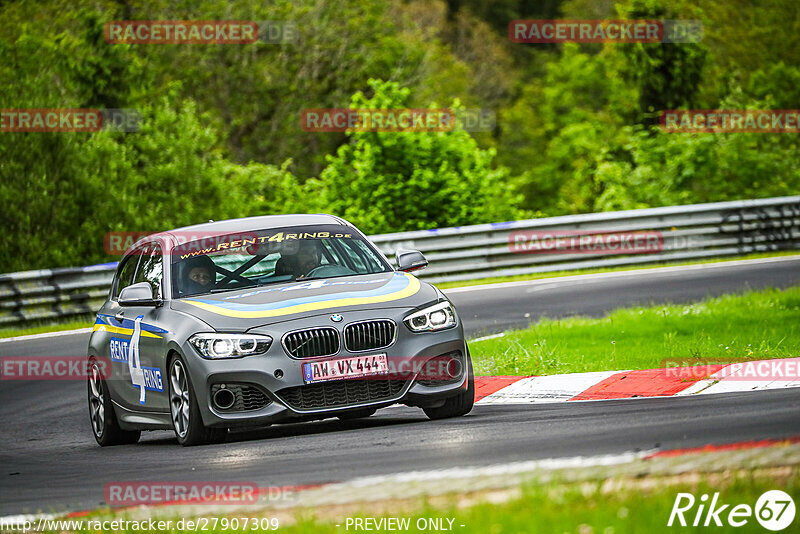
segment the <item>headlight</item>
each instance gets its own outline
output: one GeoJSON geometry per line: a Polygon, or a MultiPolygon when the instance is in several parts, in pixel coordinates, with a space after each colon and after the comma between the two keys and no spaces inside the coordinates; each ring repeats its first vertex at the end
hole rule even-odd
{"type": "Polygon", "coordinates": [[[244,334],[200,333],[192,336],[189,341],[203,357],[210,359],[236,358],[263,353],[267,351],[271,344],[272,338],[266,335],[244,334]]]}
{"type": "Polygon", "coordinates": [[[449,302],[445,301],[411,314],[404,319],[404,322],[410,330],[415,332],[434,331],[450,328],[456,325],[456,319],[455,312],[452,306],[449,302]]]}

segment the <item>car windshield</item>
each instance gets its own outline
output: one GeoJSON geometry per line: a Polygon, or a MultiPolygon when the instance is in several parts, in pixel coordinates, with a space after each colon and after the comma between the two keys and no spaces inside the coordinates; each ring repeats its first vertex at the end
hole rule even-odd
{"type": "Polygon", "coordinates": [[[334,225],[318,225],[267,229],[219,235],[186,236],[176,235],[178,241],[183,243],[173,249],[172,260],[173,298],[179,298],[279,283],[297,282],[313,279],[372,274],[392,271],[387,262],[362,236],[346,226],[334,225]]]}

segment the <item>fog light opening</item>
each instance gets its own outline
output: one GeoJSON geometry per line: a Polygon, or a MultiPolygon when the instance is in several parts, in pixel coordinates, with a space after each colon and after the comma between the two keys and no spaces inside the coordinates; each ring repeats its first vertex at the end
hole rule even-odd
{"type": "Polygon", "coordinates": [[[451,359],[448,363],[446,367],[446,371],[448,378],[453,379],[457,378],[461,373],[461,362],[456,359],[451,359]]]}
{"type": "Polygon", "coordinates": [[[228,389],[220,389],[214,393],[212,398],[215,406],[216,407],[223,410],[231,408],[235,402],[235,397],[232,391],[228,389]]]}

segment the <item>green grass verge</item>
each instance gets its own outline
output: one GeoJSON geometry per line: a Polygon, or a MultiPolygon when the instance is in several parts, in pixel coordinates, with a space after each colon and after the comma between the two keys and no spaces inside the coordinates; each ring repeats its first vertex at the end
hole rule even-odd
{"type": "Polygon", "coordinates": [[[581,318],[543,319],[527,329],[509,332],[503,337],[470,342],[470,348],[477,375],[538,375],[596,371],[658,368],[665,358],[695,359],[708,358],[724,360],[735,358],[762,359],[800,356],[800,286],[783,291],[773,289],[724,296],[686,305],[665,305],[618,309],[602,319],[581,318]]]}
{"type": "Polygon", "coordinates": [[[521,275],[506,277],[497,277],[482,279],[476,279],[464,281],[435,283],[436,287],[443,290],[460,287],[520,281],[543,279],[558,277],[589,274],[635,270],[643,270],[663,267],[718,263],[751,259],[788,256],[797,256],[799,251],[780,251],[774,252],[755,253],[743,256],[708,259],[685,262],[666,262],[638,266],[634,265],[604,268],[584,269],[565,271],[559,271],[521,275]]]}
{"type": "MultiPolygon", "coordinates": [[[[419,532],[416,521],[441,518],[452,519],[452,532],[465,534],[538,533],[615,534],[624,533],[656,533],[676,530],[683,532],[767,532],[752,516],[743,527],[735,528],[730,525],[703,527],[704,513],[699,527],[691,527],[702,494],[712,495],[720,491],[719,504],[731,504],[720,517],[726,523],[727,514],[734,505],[746,504],[754,508],[759,496],[768,490],[779,489],[796,496],[800,490],[800,476],[796,468],[787,479],[776,480],[769,476],[761,477],[747,473],[711,484],[703,483],[698,484],[680,483],[674,486],[657,485],[648,489],[646,484],[615,485],[605,481],[568,484],[549,483],[544,485],[526,485],[520,498],[498,504],[483,503],[466,508],[457,509],[455,502],[448,508],[425,507],[417,513],[410,515],[410,532],[419,532]],[[675,526],[668,528],[667,523],[678,492],[690,492],[698,499],[691,511],[686,513],[687,527],[675,526]]],[[[339,526],[310,519],[280,530],[286,533],[312,532],[320,534],[354,532],[353,526],[347,531],[343,520],[339,526]]],[[[369,510],[353,517],[372,517],[369,510]]],[[[793,531],[791,525],[785,532],[793,531]]],[[[404,514],[391,514],[396,517],[404,514]]]]}
{"type": "Polygon", "coordinates": [[[82,321],[73,321],[55,324],[43,324],[20,328],[0,329],[0,338],[5,338],[36,334],[69,330],[91,327],[94,323],[94,318],[88,318],[82,321]]]}
{"type": "MultiPolygon", "coordinates": [[[[389,517],[404,520],[409,528],[396,530],[404,532],[431,532],[429,520],[437,520],[452,532],[464,534],[545,533],[604,534],[679,532],[766,532],[752,515],[743,527],[735,528],[728,524],[728,514],[734,506],[742,504],[754,508],[759,497],[766,491],[779,489],[793,496],[800,495],[800,469],[789,466],[763,470],[729,470],[720,473],[667,476],[646,476],[635,479],[620,478],[575,482],[552,481],[526,483],[521,487],[495,492],[470,494],[467,487],[463,493],[437,497],[362,503],[357,506],[320,510],[302,509],[291,512],[292,521],[281,521],[277,531],[287,534],[303,533],[336,534],[364,531],[347,522],[348,518],[378,520],[389,517]],[[704,512],[697,528],[692,526],[703,493],[711,497],[718,492],[717,506],[729,505],[719,517],[724,526],[703,527],[704,512]],[[678,493],[690,493],[696,498],[694,507],[683,514],[688,526],[666,527],[678,493]]],[[[267,510],[257,516],[223,512],[205,521],[203,532],[254,532],[253,527],[242,528],[243,522],[258,524],[262,518],[275,517],[267,510]]],[[[180,517],[172,517],[170,527],[160,531],[174,533],[195,531],[187,528],[176,529],[180,517]]],[[[784,532],[795,532],[799,517],[784,532]]],[[[124,529],[117,532],[141,532],[137,530],[124,529]]],[[[372,527],[372,531],[389,532],[372,527]]]]}

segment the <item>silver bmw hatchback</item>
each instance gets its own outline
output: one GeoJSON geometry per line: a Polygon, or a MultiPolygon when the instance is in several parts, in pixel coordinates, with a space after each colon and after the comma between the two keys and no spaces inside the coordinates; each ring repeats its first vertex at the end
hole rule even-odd
{"type": "Polygon", "coordinates": [[[137,442],[142,430],[173,429],[182,446],[224,441],[229,429],[337,417],[341,419],[368,417],[378,409],[398,403],[421,408],[431,420],[464,415],[473,408],[474,390],[472,363],[457,311],[439,290],[410,273],[428,265],[420,251],[397,250],[395,268],[357,228],[341,218],[328,215],[281,215],[213,222],[150,235],[129,248],[120,262],[107,300],[98,313],[88,347],[89,369],[88,399],[91,425],[95,439],[101,446],[137,442]]]}

